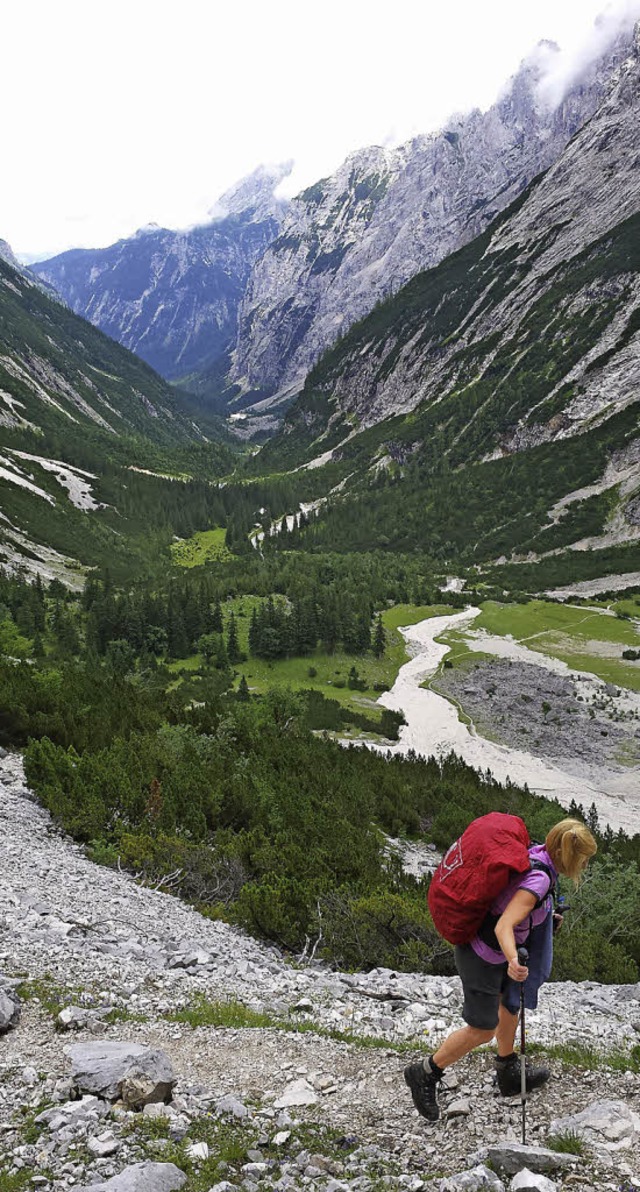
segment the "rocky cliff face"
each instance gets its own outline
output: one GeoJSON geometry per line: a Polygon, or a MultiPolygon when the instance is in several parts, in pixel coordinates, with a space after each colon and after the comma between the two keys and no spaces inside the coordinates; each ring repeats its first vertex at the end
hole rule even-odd
{"type": "Polygon", "coordinates": [[[246,391],[267,394],[295,392],[320,354],[381,299],[397,291],[406,281],[476,237],[540,173],[555,162],[575,132],[592,116],[629,49],[630,36],[624,35],[575,83],[557,106],[548,105],[538,85],[556,48],[543,43],[514,77],[501,99],[485,113],[476,111],[453,121],[438,135],[419,137],[395,150],[370,149],[353,154],[335,175],[316,184],[293,200],[278,237],[254,266],[240,310],[238,343],[231,377],[246,391]]]}
{"type": "MultiPolygon", "coordinates": [[[[621,570],[637,571],[638,447],[638,397],[640,393],[640,185],[637,166],[640,150],[640,33],[636,35],[600,106],[545,174],[539,177],[476,239],[417,277],[353,328],[309,373],[302,395],[286,415],[284,434],[262,449],[259,466],[321,466],[330,459],[341,462],[346,487],[330,501],[312,534],[334,544],[368,524],[367,546],[422,547],[449,557],[455,547],[471,559],[542,558],[566,548],[582,552],[630,545],[621,570]],[[354,495],[361,505],[341,517],[340,510],[354,495]],[[473,517],[456,518],[458,509],[473,509],[473,517]]],[[[613,570],[603,555],[599,564],[613,570]]]]}
{"type": "Polygon", "coordinates": [[[575,135],[558,160],[494,228],[431,273],[425,273],[348,337],[309,379],[331,393],[341,411],[353,414],[363,426],[457,392],[457,398],[490,375],[496,378],[494,416],[500,399],[500,365],[510,376],[511,397],[496,429],[507,437],[485,444],[487,451],[516,449],[575,433],[637,400],[639,344],[636,329],[640,286],[634,249],[640,202],[638,170],[640,98],[640,35],[638,31],[610,92],[589,122],[575,135]],[[517,382],[525,370],[529,376],[529,392],[519,393],[517,382]],[[534,325],[544,338],[535,340],[534,325]],[[547,381],[538,373],[545,366],[547,381]]]}
{"type": "Polygon", "coordinates": [[[284,206],[273,197],[273,190],[290,169],[288,165],[273,171],[261,169],[223,195],[214,208],[212,222],[180,233],[151,226],[140,230],[135,236],[101,250],[73,250],[33,266],[35,273],[53,286],[71,308],[137,354],[168,378],[178,378],[207,368],[234,344],[237,311],[252,265],[277,234],[284,206]]]}

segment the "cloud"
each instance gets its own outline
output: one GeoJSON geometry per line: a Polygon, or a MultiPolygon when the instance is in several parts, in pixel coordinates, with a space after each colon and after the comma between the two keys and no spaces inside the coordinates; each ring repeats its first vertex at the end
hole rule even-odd
{"type": "Polygon", "coordinates": [[[542,69],[543,76],[539,88],[540,98],[552,107],[556,107],[563,100],[569,89],[585,75],[593,64],[611,49],[619,37],[630,34],[636,21],[640,20],[640,0],[614,0],[599,15],[585,37],[568,49],[560,49],[548,55],[542,69]]]}

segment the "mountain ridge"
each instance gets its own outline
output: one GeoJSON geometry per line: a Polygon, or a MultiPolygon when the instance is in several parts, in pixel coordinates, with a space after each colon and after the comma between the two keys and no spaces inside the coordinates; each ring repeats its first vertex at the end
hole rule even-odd
{"type": "Polygon", "coordinates": [[[628,52],[632,35],[623,32],[598,60],[591,63],[554,108],[539,98],[539,85],[543,75],[539,49],[526,60],[496,103],[485,113],[475,111],[452,121],[441,132],[415,138],[397,150],[385,151],[384,169],[379,169],[376,200],[361,232],[355,223],[348,242],[336,232],[343,210],[372,176],[367,150],[352,155],[329,181],[324,193],[320,183],[292,201],[281,234],[254,267],[240,311],[238,341],[230,378],[244,390],[288,394],[299,388],[313,363],[351,324],[369,312],[377,300],[397,291],[410,277],[431,266],[478,235],[539,173],[550,166],[577,130],[590,118],[628,52]],[[331,262],[328,279],[318,279],[318,260],[331,262]]]}
{"type": "Polygon", "coordinates": [[[212,212],[208,223],[179,231],[149,226],[105,249],[74,249],[33,265],[34,273],[57,290],[74,311],[135,352],[171,381],[206,369],[229,349],[234,340],[237,308],[252,263],[276,234],[285,204],[274,198],[273,190],[290,169],[290,162],[279,167],[261,168],[223,194],[212,212]]]}

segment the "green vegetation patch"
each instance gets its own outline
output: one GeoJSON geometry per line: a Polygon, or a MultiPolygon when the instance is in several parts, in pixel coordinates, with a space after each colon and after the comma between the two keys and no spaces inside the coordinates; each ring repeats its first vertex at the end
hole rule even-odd
{"type": "Polygon", "coordinates": [[[278,1018],[270,1014],[252,1010],[236,1000],[222,1001],[211,1001],[204,995],[197,995],[185,1008],[166,1014],[169,1021],[189,1024],[192,1028],[211,1027],[219,1029],[273,1029],[296,1034],[313,1034],[338,1042],[347,1043],[362,1049],[406,1051],[415,1051],[415,1040],[393,1041],[377,1035],[360,1034],[324,1027],[309,1018],[297,1019],[294,1014],[288,1018],[278,1018]]]}
{"type": "Polygon", "coordinates": [[[235,1000],[212,1002],[203,995],[198,995],[187,1007],[170,1013],[166,1016],[170,1021],[186,1023],[193,1027],[204,1026],[234,1029],[262,1028],[273,1026],[272,1016],[254,1011],[235,1000]]]}
{"type": "Polygon", "coordinates": [[[592,673],[602,680],[640,691],[640,672],[633,662],[622,658],[622,649],[640,647],[640,632],[633,622],[595,610],[540,600],[533,600],[526,603],[503,604],[492,601],[481,604],[481,614],[467,629],[449,631],[440,639],[453,646],[448,660],[457,665],[484,660],[491,656],[490,652],[476,652],[466,643],[481,630],[503,637],[509,636],[530,650],[564,661],[570,668],[592,673]]]}
{"type": "MultiPolygon", "coordinates": [[[[240,1186],[246,1175],[243,1168],[247,1161],[247,1151],[258,1148],[258,1138],[266,1130],[253,1120],[237,1120],[227,1116],[219,1117],[201,1115],[191,1123],[185,1139],[179,1143],[167,1143],[167,1125],[139,1117],[129,1132],[131,1140],[143,1147],[144,1157],[173,1163],[186,1173],[187,1179],[182,1192],[207,1192],[221,1181],[240,1186]],[[203,1162],[189,1156],[189,1147],[198,1142],[207,1143],[209,1154],[203,1162]]],[[[269,1180],[277,1181],[281,1173],[281,1164],[302,1153],[343,1161],[360,1144],[355,1136],[347,1137],[339,1130],[314,1123],[296,1124],[291,1127],[290,1138],[280,1147],[262,1138],[259,1149],[269,1169],[269,1180]]],[[[379,1187],[377,1182],[367,1184],[373,1189],[379,1187]]],[[[371,1174],[376,1174],[375,1162],[371,1174]]],[[[274,1134],[275,1128],[266,1133],[274,1134]]]]}
{"type": "MultiPolygon", "coordinates": [[[[269,660],[249,655],[249,629],[252,613],[265,603],[268,598],[255,596],[239,596],[225,602],[222,609],[226,632],[231,615],[235,617],[240,651],[247,657],[234,666],[238,682],[243,674],[251,694],[263,694],[273,687],[286,687],[295,691],[312,690],[356,713],[365,713],[376,722],[380,721],[381,710],[377,704],[380,693],[392,686],[400,668],[410,658],[400,628],[433,617],[450,614],[450,606],[398,604],[381,613],[387,639],[384,655],[376,659],[373,654],[355,655],[339,650],[331,652],[318,648],[307,655],[269,660]],[[355,669],[357,686],[353,686],[355,669]]],[[[203,662],[199,654],[171,663],[169,669],[176,672],[198,670],[203,662]]],[[[285,597],[273,595],[274,603],[286,604],[285,597]]]]}
{"type": "Polygon", "coordinates": [[[584,1154],[587,1148],[583,1138],[573,1131],[567,1131],[561,1133],[549,1136],[546,1141],[546,1145],[550,1149],[560,1153],[579,1155],[584,1154]]]}
{"type": "Polygon", "coordinates": [[[171,547],[172,561],[179,566],[189,568],[200,566],[209,563],[228,563],[234,557],[227,547],[225,540],[226,532],[224,528],[216,528],[208,530],[196,532],[191,538],[174,542],[171,547]]]}
{"type": "Polygon", "coordinates": [[[606,1051],[584,1044],[580,1040],[574,1039],[561,1044],[553,1045],[531,1044],[530,1049],[534,1054],[543,1054],[554,1060],[557,1060],[571,1067],[593,1071],[608,1069],[621,1072],[640,1072],[640,1044],[628,1050],[618,1048],[606,1051]]]}

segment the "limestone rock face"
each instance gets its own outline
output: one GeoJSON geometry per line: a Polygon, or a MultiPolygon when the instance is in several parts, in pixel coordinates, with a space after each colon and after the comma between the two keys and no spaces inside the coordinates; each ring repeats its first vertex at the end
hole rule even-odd
{"type": "Polygon", "coordinates": [[[72,1063],[72,1079],[79,1090],[113,1101],[121,1098],[127,1106],[139,1108],[148,1103],[166,1101],[170,1096],[175,1080],[171,1062],[163,1052],[133,1043],[111,1042],[95,1042],[68,1046],[65,1050],[72,1063]]]}
{"type": "MultiPolygon", "coordinates": [[[[640,34],[638,30],[594,115],[576,134],[548,171],[531,185],[521,200],[457,255],[415,278],[388,304],[357,325],[310,373],[303,398],[288,414],[285,431],[300,430],[304,416],[313,421],[308,457],[321,457],[329,420],[343,423],[344,437],[334,450],[336,459],[345,439],[388,418],[430,408],[429,431],[451,424],[457,463],[487,462],[596,429],[637,401],[640,390],[640,276],[633,253],[640,216],[640,179],[636,165],[640,148],[640,34]],[[313,402],[321,392],[330,404],[331,414],[314,413],[313,402]]],[[[601,488],[621,485],[620,517],[611,526],[612,544],[638,537],[635,515],[638,478],[638,443],[622,433],[611,440],[611,460],[601,488]]],[[[412,445],[401,439],[399,460],[393,454],[394,442],[384,444],[374,466],[402,466],[412,445]]],[[[595,538],[581,540],[581,549],[604,544],[595,538]]],[[[559,517],[572,497],[568,494],[557,507],[559,517]]]]}
{"type": "Polygon", "coordinates": [[[418,137],[396,149],[371,148],[351,154],[335,174],[313,185],[292,201],[278,236],[254,266],[240,309],[238,343],[231,376],[245,390],[284,394],[299,391],[305,376],[320,355],[381,299],[395,292],[418,272],[431,267],[478,235],[520,194],[530,181],[556,161],[573,135],[592,117],[629,49],[629,35],[624,35],[597,60],[556,105],[550,104],[540,89],[541,77],[558,48],[544,43],[525,61],[499,101],[484,113],[477,110],[453,120],[438,134],[418,137]]]}
{"type": "Polygon", "coordinates": [[[108,248],[93,250],[75,249],[34,265],[34,272],[53,287],[72,309],[148,362],[163,375],[171,379],[205,369],[231,347],[234,340],[238,306],[253,263],[277,234],[284,205],[273,198],[273,189],[290,168],[289,164],[275,170],[260,169],[218,200],[210,222],[181,232],[150,226],[108,248]]]}

